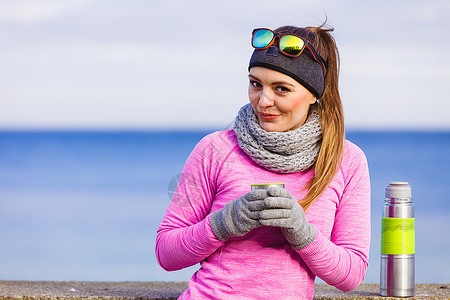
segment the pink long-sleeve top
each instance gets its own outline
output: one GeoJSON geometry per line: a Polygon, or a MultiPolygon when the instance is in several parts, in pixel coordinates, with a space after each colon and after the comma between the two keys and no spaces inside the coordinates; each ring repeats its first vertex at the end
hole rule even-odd
{"type": "Polygon", "coordinates": [[[330,184],[321,196],[306,212],[306,218],[317,228],[317,234],[311,245],[295,251],[285,239],[279,227],[261,226],[243,236],[221,241],[213,233],[210,223],[210,214],[251,190],[251,183],[285,183],[285,188],[297,199],[301,199],[307,194],[303,188],[313,175],[313,170],[290,174],[275,173],[259,167],[240,149],[233,130],[226,130],[210,134],[199,142],[187,160],[178,185],[157,233],[156,244],[156,255],[159,263],[166,271],[177,270],[200,263],[201,268],[193,275],[180,299],[312,299],[314,294],[314,282],[315,276],[344,291],[352,290],[362,282],[367,267],[370,239],[370,186],[367,162],[364,153],[355,145],[346,140],[341,166],[330,184]]]}

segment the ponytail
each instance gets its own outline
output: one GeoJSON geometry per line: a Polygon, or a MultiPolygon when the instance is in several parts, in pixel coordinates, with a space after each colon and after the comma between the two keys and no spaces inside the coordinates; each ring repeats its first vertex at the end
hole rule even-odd
{"type": "Polygon", "coordinates": [[[334,39],[331,35],[333,28],[323,26],[300,28],[288,26],[279,28],[274,31],[286,34],[293,34],[304,38],[308,40],[327,63],[327,72],[325,78],[325,87],[322,95],[316,104],[321,118],[322,126],[322,140],[321,149],[314,167],[314,175],[305,188],[308,192],[304,199],[299,201],[305,211],[317,200],[331,182],[334,176],[339,169],[344,149],[345,134],[343,109],[338,87],[339,63],[339,53],[334,39]]]}

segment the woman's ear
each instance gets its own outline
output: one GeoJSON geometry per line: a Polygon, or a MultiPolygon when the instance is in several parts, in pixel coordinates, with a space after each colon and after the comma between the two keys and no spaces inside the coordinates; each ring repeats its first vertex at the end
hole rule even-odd
{"type": "Polygon", "coordinates": [[[317,99],[314,95],[311,94],[311,98],[309,104],[311,104],[311,105],[315,103],[316,103],[317,99]]]}

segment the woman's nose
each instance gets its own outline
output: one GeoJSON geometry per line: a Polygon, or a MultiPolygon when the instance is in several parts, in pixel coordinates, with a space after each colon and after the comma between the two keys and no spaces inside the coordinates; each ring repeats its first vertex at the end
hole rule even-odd
{"type": "Polygon", "coordinates": [[[262,91],[262,92],[259,98],[259,103],[258,103],[260,107],[269,107],[274,105],[274,101],[272,96],[266,91],[262,91]]]}

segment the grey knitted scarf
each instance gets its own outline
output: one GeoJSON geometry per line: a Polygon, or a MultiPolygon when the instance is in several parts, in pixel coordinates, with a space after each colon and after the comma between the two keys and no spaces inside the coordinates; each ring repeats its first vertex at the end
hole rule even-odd
{"type": "Polygon", "coordinates": [[[235,121],[234,126],[234,131],[236,135],[239,146],[255,163],[271,171],[279,173],[293,173],[303,171],[313,166],[316,161],[320,149],[322,138],[322,128],[319,114],[314,106],[311,106],[311,111],[309,116],[304,125],[294,130],[283,132],[268,132],[261,128],[250,103],[241,108],[235,121]]]}

